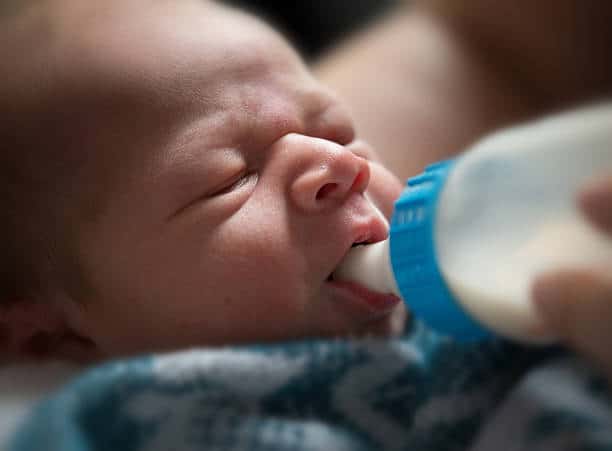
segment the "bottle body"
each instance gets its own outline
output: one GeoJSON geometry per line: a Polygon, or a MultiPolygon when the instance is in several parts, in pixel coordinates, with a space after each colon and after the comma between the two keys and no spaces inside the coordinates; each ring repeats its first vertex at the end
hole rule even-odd
{"type": "Polygon", "coordinates": [[[612,240],[588,223],[577,207],[576,196],[582,186],[592,177],[612,172],[612,107],[606,105],[573,112],[496,134],[479,143],[458,159],[447,179],[438,201],[434,238],[440,269],[451,291],[467,313],[499,334],[521,340],[548,342],[552,337],[541,323],[531,301],[531,286],[537,275],[549,270],[597,265],[612,267],[612,240]]]}
{"type": "Polygon", "coordinates": [[[546,342],[554,340],[538,317],[530,297],[532,284],[537,275],[549,270],[600,265],[612,267],[612,240],[587,222],[577,208],[576,195],[585,182],[597,175],[612,173],[612,105],[603,105],[568,113],[494,134],[478,143],[452,162],[431,166],[424,174],[411,180],[396,206],[391,228],[389,248],[393,277],[409,310],[437,329],[461,339],[479,338],[487,335],[488,331],[521,341],[546,342]]]}

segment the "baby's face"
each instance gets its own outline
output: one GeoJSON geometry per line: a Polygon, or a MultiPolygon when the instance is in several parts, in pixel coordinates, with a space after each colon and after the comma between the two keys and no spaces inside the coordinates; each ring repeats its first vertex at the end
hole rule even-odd
{"type": "Polygon", "coordinates": [[[81,168],[90,186],[106,186],[79,217],[78,248],[86,279],[86,298],[65,308],[69,324],[81,335],[90,339],[105,356],[199,345],[265,341],[340,334],[391,333],[401,327],[403,308],[395,297],[341,284],[330,279],[330,275],[354,243],[381,241],[387,237],[388,226],[380,211],[389,216],[402,186],[392,174],[370,159],[371,151],[355,139],[352,123],[338,101],[311,77],[294,51],[276,34],[257,21],[224,8],[193,2],[182,8],[180,14],[159,5],[135,21],[111,16],[112,30],[89,29],[92,51],[78,52],[95,91],[104,93],[88,103],[101,109],[90,114],[107,118],[86,138],[97,147],[96,156],[81,168]]]}

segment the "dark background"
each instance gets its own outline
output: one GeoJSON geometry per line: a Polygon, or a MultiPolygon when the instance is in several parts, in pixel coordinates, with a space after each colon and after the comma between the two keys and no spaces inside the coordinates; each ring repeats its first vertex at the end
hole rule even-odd
{"type": "Polygon", "coordinates": [[[366,24],[395,4],[397,0],[304,0],[300,1],[282,0],[223,0],[226,3],[241,7],[263,17],[288,37],[307,59],[311,59],[315,57],[343,36],[366,24]]]}

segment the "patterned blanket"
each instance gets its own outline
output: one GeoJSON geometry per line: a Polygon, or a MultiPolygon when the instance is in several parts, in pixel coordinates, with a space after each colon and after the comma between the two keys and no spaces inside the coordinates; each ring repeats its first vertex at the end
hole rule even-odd
{"type": "Polygon", "coordinates": [[[578,360],[557,349],[529,349],[498,340],[475,344],[458,344],[417,326],[402,339],[365,339],[300,342],[217,349],[202,349],[113,362],[90,370],[54,394],[36,408],[17,432],[10,447],[11,451],[153,451],[314,450],[321,451],[398,450],[461,450],[484,451],[521,450],[612,450],[612,403],[605,381],[578,360]]]}

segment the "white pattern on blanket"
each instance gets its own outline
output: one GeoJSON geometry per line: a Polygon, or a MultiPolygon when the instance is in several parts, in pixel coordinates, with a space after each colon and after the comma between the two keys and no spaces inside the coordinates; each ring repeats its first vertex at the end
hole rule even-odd
{"type": "Polygon", "coordinates": [[[567,451],[612,449],[612,400],[605,380],[561,349],[525,348],[498,340],[460,345],[418,326],[411,334],[399,339],[380,339],[309,341],[219,349],[207,349],[114,362],[88,372],[38,406],[16,436],[10,451],[38,451],[45,449],[68,451],[112,450],[117,451],[161,451],[296,450],[307,451],[332,450],[517,451],[567,451]]]}

